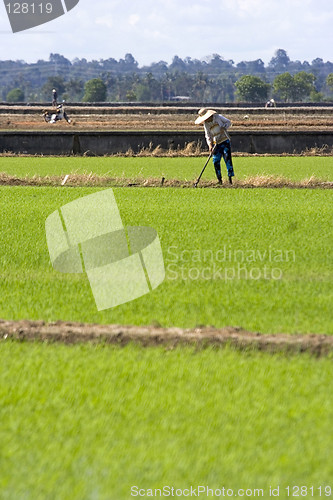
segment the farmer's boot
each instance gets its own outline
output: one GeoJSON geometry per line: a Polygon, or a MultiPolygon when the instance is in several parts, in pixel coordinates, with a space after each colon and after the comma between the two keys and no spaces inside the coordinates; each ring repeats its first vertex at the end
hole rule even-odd
{"type": "Polygon", "coordinates": [[[218,181],[219,184],[222,185],[222,183],[221,168],[220,163],[214,163],[214,166],[216,174],[218,181]]]}

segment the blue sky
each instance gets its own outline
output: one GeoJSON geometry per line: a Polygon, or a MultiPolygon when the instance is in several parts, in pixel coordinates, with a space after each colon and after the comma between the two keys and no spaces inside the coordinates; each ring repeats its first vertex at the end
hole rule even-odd
{"type": "Polygon", "coordinates": [[[243,60],[252,60],[260,58],[267,64],[278,48],[285,49],[292,60],[311,61],[317,57],[333,62],[333,0],[327,0],[131,0],[80,0],[77,6],[65,15],[48,23],[26,31],[12,34],[4,5],[0,3],[0,60],[11,59],[21,59],[32,63],[40,59],[48,59],[50,53],[60,53],[72,61],[75,57],[91,59],[123,58],[126,53],[131,53],[141,66],[162,60],[170,63],[174,55],[202,59],[216,53],[237,63],[243,60]]]}

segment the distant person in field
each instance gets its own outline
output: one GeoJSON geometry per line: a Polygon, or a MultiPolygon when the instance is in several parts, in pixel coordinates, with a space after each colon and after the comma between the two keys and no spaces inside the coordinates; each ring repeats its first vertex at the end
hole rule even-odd
{"type": "Polygon", "coordinates": [[[57,110],[56,113],[52,114],[51,118],[50,123],[54,123],[57,121],[64,119],[69,123],[71,123],[71,121],[68,116],[64,108],[63,104],[61,104],[57,106],[57,110]]]}
{"type": "Polygon", "coordinates": [[[66,112],[63,104],[61,104],[57,106],[57,116],[56,121],[59,120],[65,119],[68,123],[71,123],[71,121],[68,116],[66,112]]]}
{"type": "Polygon", "coordinates": [[[276,107],[276,104],[274,99],[271,99],[267,101],[265,105],[266,108],[276,107]]]}
{"type": "Polygon", "coordinates": [[[199,116],[195,121],[196,125],[204,124],[205,136],[210,152],[213,156],[213,162],[216,174],[219,184],[222,184],[221,163],[222,156],[223,157],[227,170],[230,185],[232,182],[232,178],[234,175],[234,171],[232,161],[231,145],[230,138],[227,131],[231,125],[231,121],[227,118],[213,110],[203,108],[198,111],[199,116]]]}
{"type": "Polygon", "coordinates": [[[57,106],[57,93],[56,89],[53,89],[52,92],[52,104],[53,106],[57,106]]]}

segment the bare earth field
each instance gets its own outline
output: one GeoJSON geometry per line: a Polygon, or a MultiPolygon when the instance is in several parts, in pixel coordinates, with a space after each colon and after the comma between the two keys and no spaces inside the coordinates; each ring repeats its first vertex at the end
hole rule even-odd
{"type": "MultiPolygon", "coordinates": [[[[201,130],[194,123],[197,113],[197,108],[155,107],[121,106],[113,107],[75,107],[67,106],[66,110],[71,120],[70,125],[65,121],[60,121],[54,124],[45,123],[42,114],[45,109],[52,110],[52,108],[23,106],[1,106],[0,111],[0,130],[61,130],[90,131],[94,130],[113,131],[135,130],[146,131],[155,130],[164,131],[188,131],[201,130]]],[[[231,119],[234,131],[253,130],[291,130],[302,130],[325,131],[333,128],[333,108],[281,108],[272,109],[258,108],[215,108],[220,112],[231,119]]]]}

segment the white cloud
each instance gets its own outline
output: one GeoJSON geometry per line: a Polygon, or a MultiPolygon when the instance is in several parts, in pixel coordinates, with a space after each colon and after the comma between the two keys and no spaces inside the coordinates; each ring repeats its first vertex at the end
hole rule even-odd
{"type": "MultiPolygon", "coordinates": [[[[261,15],[263,8],[262,1],[260,0],[234,0],[234,4],[233,6],[236,12],[236,14],[240,15],[242,17],[248,16],[252,17],[256,16],[261,15]]],[[[266,3],[265,8],[267,8],[267,4],[266,3]]]]}
{"type": "Polygon", "coordinates": [[[105,26],[108,28],[112,28],[114,25],[113,17],[109,15],[108,16],[98,17],[95,20],[96,25],[105,26]]]}
{"type": "Polygon", "coordinates": [[[140,20],[140,16],[136,14],[131,14],[133,15],[130,15],[128,19],[128,23],[132,26],[135,26],[140,20]]]}

